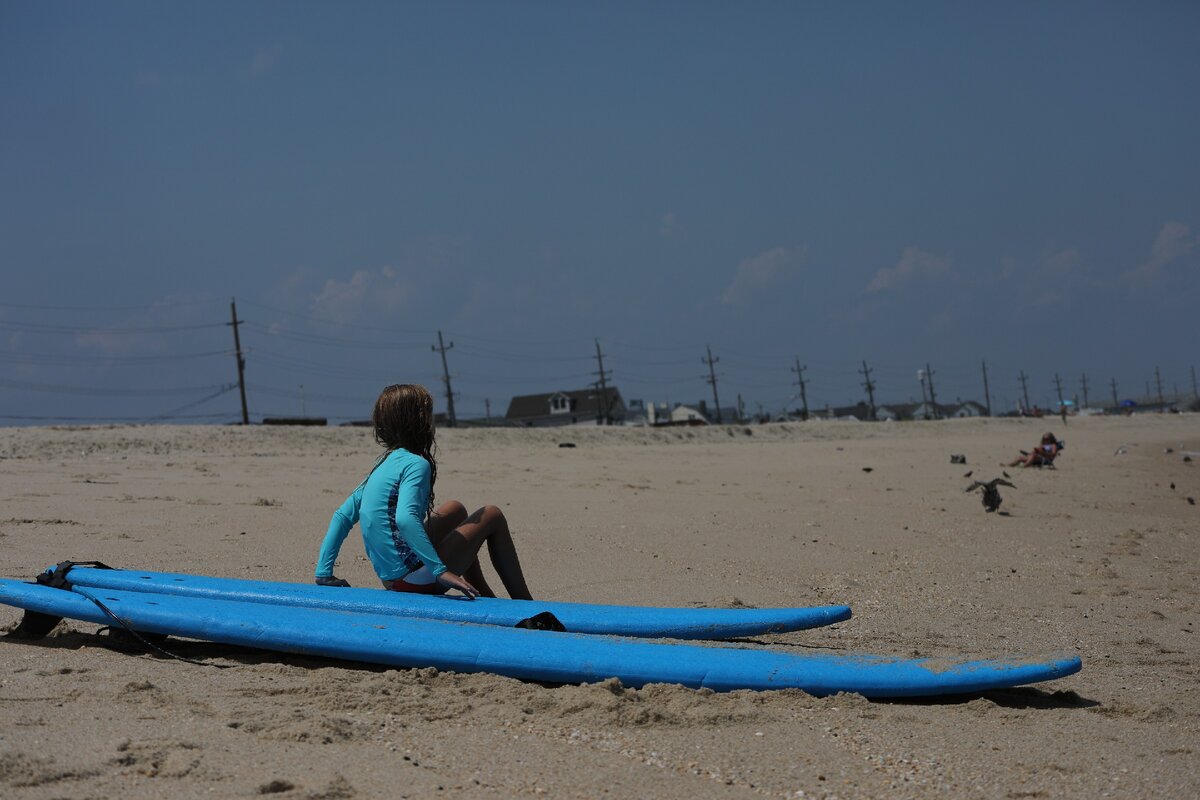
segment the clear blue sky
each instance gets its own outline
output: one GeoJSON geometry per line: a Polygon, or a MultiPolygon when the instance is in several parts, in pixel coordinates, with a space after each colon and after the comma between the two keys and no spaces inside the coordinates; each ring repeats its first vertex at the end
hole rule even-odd
{"type": "Polygon", "coordinates": [[[238,299],[252,416],[304,413],[362,419],[382,384],[415,381],[441,392],[436,332],[444,331],[460,417],[503,413],[511,395],[582,387],[594,380],[596,338],[624,397],[689,404],[710,396],[702,356],[712,346],[723,406],[741,394],[749,411],[796,406],[795,360],[806,366],[810,405],[850,404],[864,397],[858,370],[866,359],[884,402],[920,397],[917,369],[931,363],[940,399],[982,399],[981,360],[987,360],[994,406],[1011,409],[1020,396],[1019,371],[1028,374],[1031,402],[1053,403],[1056,372],[1073,395],[1087,374],[1091,399],[1141,396],[1159,366],[1166,392],[1191,390],[1200,299],[1200,11],[1196,3],[597,3],[3,2],[0,21],[0,423],[25,424],[56,418],[235,418],[236,392],[205,399],[236,379],[228,302],[238,299]]]}

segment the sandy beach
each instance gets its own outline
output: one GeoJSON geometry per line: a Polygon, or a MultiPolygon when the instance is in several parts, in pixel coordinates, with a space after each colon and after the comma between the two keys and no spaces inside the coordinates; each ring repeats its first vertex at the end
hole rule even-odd
{"type": "MultiPolygon", "coordinates": [[[[1082,656],[1083,672],[1063,680],[1015,690],[916,702],[870,701],[854,694],[815,699],[799,691],[714,693],[673,686],[546,686],[489,675],[391,669],[176,640],[167,647],[205,667],[131,650],[98,634],[98,625],[66,621],[45,641],[0,640],[0,795],[10,798],[413,797],[867,797],[928,798],[1192,797],[1200,793],[1196,545],[1200,475],[1200,418],[1182,415],[1058,420],[970,420],[885,424],[812,422],[770,426],[652,429],[440,430],[438,498],[501,505],[510,518],[532,592],[542,599],[683,606],[850,604],[855,617],[829,628],[765,637],[744,645],[807,652],[864,652],[961,658],[1068,652],[1082,656]],[[1046,429],[1068,442],[1056,470],[1013,469],[1000,514],[986,513],[970,480],[1001,476],[1000,463],[1033,446],[1046,429]]],[[[367,428],[121,426],[0,429],[2,575],[27,579],[59,559],[97,559],[114,566],[307,582],[330,515],[379,452],[367,428]]],[[[343,549],[337,573],[359,587],[378,585],[355,531],[343,549]]],[[[4,605],[0,628],[13,628],[21,613],[4,605]]]]}

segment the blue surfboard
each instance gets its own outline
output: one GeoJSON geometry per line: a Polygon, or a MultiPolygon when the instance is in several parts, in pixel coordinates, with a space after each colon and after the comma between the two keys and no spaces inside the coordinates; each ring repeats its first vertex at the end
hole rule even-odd
{"type": "Polygon", "coordinates": [[[189,597],[417,617],[512,627],[520,621],[544,611],[552,612],[570,632],[654,638],[697,639],[725,639],[799,630],[833,624],[851,618],[850,608],[843,605],[796,608],[743,609],[665,608],[479,598],[473,601],[460,595],[431,596],[363,588],[325,587],[305,584],[220,578],[161,572],[76,567],[70,568],[66,579],[74,585],[125,591],[145,591],[189,597]]]}
{"type": "Polygon", "coordinates": [[[76,585],[69,590],[0,578],[0,602],[35,612],[106,625],[113,621],[101,604],[135,630],[250,647],[403,667],[428,667],[461,672],[488,672],[520,679],[560,683],[593,682],[615,677],[627,686],[639,687],[649,683],[670,683],[716,690],[798,688],[817,696],[852,691],[870,697],[905,697],[976,692],[1062,678],[1081,670],[1081,660],[1073,655],[1047,659],[974,660],[957,662],[847,654],[792,654],[760,649],[664,643],[618,637],[561,633],[388,615],[88,588],[76,585]]]}

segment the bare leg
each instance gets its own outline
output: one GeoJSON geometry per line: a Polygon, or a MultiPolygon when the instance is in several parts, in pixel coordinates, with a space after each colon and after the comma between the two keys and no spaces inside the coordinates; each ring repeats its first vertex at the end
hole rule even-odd
{"type": "Polygon", "coordinates": [[[454,530],[446,534],[440,545],[435,545],[449,569],[465,571],[471,563],[477,563],[478,553],[486,540],[491,561],[509,595],[515,599],[532,599],[524,578],[523,573],[507,521],[503,513],[498,507],[490,505],[476,511],[454,530]]]}
{"type": "MultiPolygon", "coordinates": [[[[447,556],[444,550],[445,537],[466,520],[467,514],[465,506],[460,501],[449,501],[442,504],[431,513],[426,525],[426,531],[434,547],[445,562],[447,556]]],[[[477,557],[472,560],[471,564],[460,571],[463,577],[475,587],[483,597],[496,597],[486,581],[477,557]]]]}
{"type": "Polygon", "coordinates": [[[1036,452],[1033,452],[1026,456],[1021,456],[1007,464],[1001,464],[1004,466],[1014,467],[1020,465],[1023,467],[1035,466],[1038,462],[1038,456],[1036,452]]]}

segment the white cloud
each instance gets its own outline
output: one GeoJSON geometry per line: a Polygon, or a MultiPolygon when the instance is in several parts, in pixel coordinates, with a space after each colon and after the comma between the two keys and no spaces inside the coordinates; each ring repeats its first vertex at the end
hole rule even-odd
{"type": "Polygon", "coordinates": [[[806,253],[806,247],[787,248],[781,246],[744,260],[738,264],[733,280],[722,294],[721,302],[726,305],[741,303],[755,293],[782,280],[791,273],[797,270],[802,262],[806,253]]]}
{"type": "Polygon", "coordinates": [[[1080,264],[1080,256],[1077,248],[1072,248],[1050,253],[1043,258],[1043,270],[1050,275],[1067,276],[1075,272],[1080,264]]]}
{"type": "Polygon", "coordinates": [[[951,270],[951,262],[948,257],[940,256],[910,246],[905,248],[901,257],[895,266],[880,269],[866,287],[866,292],[876,292],[895,288],[901,284],[917,278],[939,277],[949,274],[951,270]]]}
{"type": "Polygon", "coordinates": [[[377,270],[357,270],[347,281],[327,280],[322,288],[311,297],[311,308],[315,314],[325,319],[346,323],[361,323],[369,312],[392,311],[404,307],[413,294],[413,287],[403,279],[394,267],[385,266],[377,270]]]}
{"type": "Polygon", "coordinates": [[[148,69],[138,73],[136,77],[136,85],[141,88],[149,88],[147,89],[159,88],[165,84],[165,79],[159,71],[152,69],[148,69]]]}
{"type": "MultiPolygon", "coordinates": [[[[81,332],[74,337],[75,343],[81,348],[95,351],[104,356],[122,356],[166,353],[179,344],[179,336],[191,325],[207,326],[214,322],[210,296],[202,294],[182,293],[169,295],[155,299],[151,305],[127,315],[120,321],[108,326],[81,332]]],[[[217,312],[223,316],[227,311],[217,312]]]]}
{"type": "Polygon", "coordinates": [[[681,235],[682,231],[682,227],[677,215],[673,210],[662,215],[659,221],[659,237],[665,239],[674,239],[681,235]]]}
{"type": "Polygon", "coordinates": [[[277,44],[270,47],[261,49],[256,53],[251,61],[250,68],[250,74],[255,77],[263,75],[271,71],[276,67],[283,52],[283,47],[277,44]]]}
{"type": "Polygon", "coordinates": [[[1168,265],[1190,254],[1196,241],[1192,235],[1189,226],[1181,222],[1170,221],[1165,224],[1159,232],[1152,246],[1149,258],[1137,267],[1125,273],[1127,279],[1146,281],[1153,280],[1161,276],[1168,265]]]}

